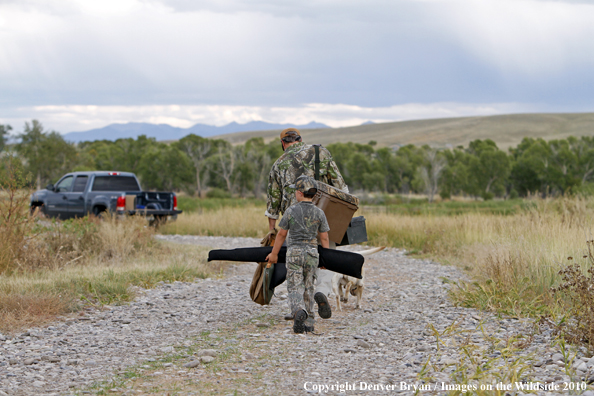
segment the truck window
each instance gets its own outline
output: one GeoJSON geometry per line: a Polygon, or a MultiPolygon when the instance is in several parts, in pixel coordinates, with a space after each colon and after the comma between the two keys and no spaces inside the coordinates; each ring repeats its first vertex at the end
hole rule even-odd
{"type": "Polygon", "coordinates": [[[84,192],[88,180],[88,176],[77,176],[74,183],[73,192],[84,192]]]}
{"type": "Polygon", "coordinates": [[[58,192],[69,192],[71,188],[73,180],[73,176],[68,176],[60,181],[56,187],[55,186],[55,191],[58,192]]]}
{"type": "Polygon", "coordinates": [[[140,191],[140,187],[137,182],[135,178],[130,176],[96,176],[93,184],[92,191],[126,191],[133,192],[140,191]]]}

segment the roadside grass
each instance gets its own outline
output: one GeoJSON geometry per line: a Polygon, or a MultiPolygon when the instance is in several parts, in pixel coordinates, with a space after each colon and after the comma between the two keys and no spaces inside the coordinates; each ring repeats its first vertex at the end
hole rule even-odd
{"type": "Polygon", "coordinates": [[[134,298],[136,293],[133,287],[151,288],[160,282],[191,281],[197,278],[205,278],[220,273],[224,264],[206,263],[206,248],[158,242],[154,242],[150,249],[130,256],[106,259],[104,255],[95,255],[70,266],[57,269],[50,268],[33,271],[23,271],[0,276],[0,332],[13,332],[28,327],[40,325],[54,319],[58,316],[76,311],[85,305],[122,304],[134,298]]]}

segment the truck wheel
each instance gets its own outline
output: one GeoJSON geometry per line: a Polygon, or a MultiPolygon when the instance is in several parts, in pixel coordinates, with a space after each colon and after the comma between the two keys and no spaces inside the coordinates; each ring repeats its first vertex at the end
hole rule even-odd
{"type": "Polygon", "coordinates": [[[103,220],[107,214],[107,211],[102,207],[96,207],[94,208],[93,209],[93,215],[99,219],[103,220]]]}
{"type": "Polygon", "coordinates": [[[37,215],[41,217],[45,217],[45,208],[44,204],[39,204],[41,205],[34,205],[30,207],[30,215],[32,216],[37,214],[37,215]]]}

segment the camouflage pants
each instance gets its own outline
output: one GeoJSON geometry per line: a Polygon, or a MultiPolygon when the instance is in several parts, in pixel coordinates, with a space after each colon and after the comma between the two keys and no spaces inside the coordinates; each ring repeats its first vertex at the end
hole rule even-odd
{"type": "Polygon", "coordinates": [[[318,266],[318,252],[316,247],[289,247],[286,254],[288,302],[290,310],[293,314],[300,309],[305,309],[309,315],[306,321],[306,326],[313,326],[314,322],[314,290],[316,278],[316,270],[318,266]]]}

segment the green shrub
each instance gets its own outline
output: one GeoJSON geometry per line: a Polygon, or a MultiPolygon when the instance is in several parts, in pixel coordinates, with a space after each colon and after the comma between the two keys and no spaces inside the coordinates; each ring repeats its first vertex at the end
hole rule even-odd
{"type": "Polygon", "coordinates": [[[226,198],[231,198],[231,194],[230,193],[219,188],[212,188],[206,193],[207,198],[219,198],[217,199],[226,198]]]}

